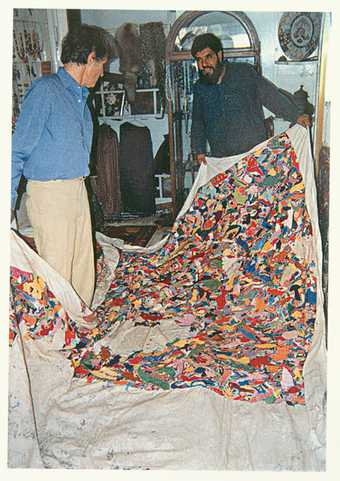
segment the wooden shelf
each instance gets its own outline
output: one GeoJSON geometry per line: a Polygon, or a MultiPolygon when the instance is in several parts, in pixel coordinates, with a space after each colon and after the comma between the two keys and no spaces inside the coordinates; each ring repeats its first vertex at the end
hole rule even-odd
{"type": "Polygon", "coordinates": [[[136,103],[133,105],[129,104],[127,98],[125,89],[115,89],[105,90],[103,84],[100,89],[95,92],[95,95],[100,98],[100,109],[99,118],[102,119],[116,120],[131,119],[136,119],[163,118],[163,114],[158,96],[159,90],[158,88],[154,88],[136,89],[136,103]],[[149,108],[144,108],[143,112],[143,102],[138,106],[138,94],[150,94],[150,103],[149,108]],[[117,96],[116,102],[113,104],[108,104],[105,99],[105,96],[113,95],[117,96]],[[108,108],[113,106],[114,104],[115,115],[106,115],[108,108]],[[140,108],[140,112],[134,112],[135,108],[140,108]]]}
{"type": "Polygon", "coordinates": [[[288,60],[282,61],[277,60],[274,62],[276,65],[280,65],[299,64],[304,64],[312,62],[316,62],[320,59],[316,56],[315,57],[311,57],[306,59],[300,60],[292,60],[286,59],[288,60]]]}

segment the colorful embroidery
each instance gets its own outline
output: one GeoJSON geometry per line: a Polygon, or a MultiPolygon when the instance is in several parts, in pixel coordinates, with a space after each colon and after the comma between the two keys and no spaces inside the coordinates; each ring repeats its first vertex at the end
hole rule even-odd
{"type": "MultiPolygon", "coordinates": [[[[230,399],[272,403],[284,400],[289,404],[304,404],[303,364],[311,344],[316,312],[316,280],[314,260],[309,256],[313,232],[304,197],[304,186],[297,159],[288,137],[284,134],[274,138],[262,149],[243,159],[199,190],[189,211],[176,221],[167,244],[154,254],[121,253],[114,281],[97,313],[100,323],[95,330],[81,333],[75,332],[70,319],[66,331],[74,332],[65,343],[72,349],[67,352],[78,377],[87,377],[88,382],[100,377],[115,383],[148,390],[205,387],[230,399]],[[162,322],[169,319],[178,325],[189,327],[189,335],[171,340],[162,350],[149,352],[140,351],[121,356],[96,342],[108,334],[114,325],[127,319],[133,320],[135,325],[162,326],[162,322]]],[[[23,302],[33,302],[27,297],[27,287],[21,286],[20,296],[25,296],[15,307],[20,310],[23,302]]],[[[51,317],[50,300],[36,298],[35,303],[45,302],[44,308],[51,317]]]]}

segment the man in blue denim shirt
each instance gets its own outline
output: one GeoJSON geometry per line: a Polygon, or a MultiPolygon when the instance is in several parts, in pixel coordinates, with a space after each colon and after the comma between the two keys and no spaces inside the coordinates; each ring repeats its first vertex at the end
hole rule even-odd
{"type": "Polygon", "coordinates": [[[207,142],[210,148],[210,155],[214,157],[225,157],[246,152],[266,139],[263,105],[279,117],[294,123],[298,123],[306,127],[310,124],[309,116],[301,113],[293,100],[286,95],[271,82],[257,72],[250,64],[238,62],[232,63],[223,60],[223,48],[220,39],[211,33],[196,36],[191,49],[191,53],[196,60],[199,72],[199,79],[194,86],[191,138],[191,148],[198,162],[206,163],[205,159],[207,142]]]}
{"type": "Polygon", "coordinates": [[[16,125],[12,143],[12,208],[14,212],[17,196],[17,190],[21,174],[27,179],[27,211],[33,230],[33,234],[38,253],[58,272],[71,283],[78,294],[87,305],[91,304],[94,290],[95,272],[89,204],[84,179],[89,173],[89,160],[93,131],[91,115],[86,103],[89,92],[87,87],[94,87],[99,77],[103,75],[103,66],[115,53],[114,40],[108,32],[96,26],[82,25],[67,34],[63,41],[61,59],[64,67],[59,68],[57,74],[42,77],[33,82],[24,99],[21,112],[16,125]]]}

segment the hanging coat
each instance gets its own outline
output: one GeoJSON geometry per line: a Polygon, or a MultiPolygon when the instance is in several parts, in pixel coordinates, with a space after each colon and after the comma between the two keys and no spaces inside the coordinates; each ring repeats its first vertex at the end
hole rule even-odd
{"type": "Polygon", "coordinates": [[[119,145],[117,133],[107,124],[104,124],[99,127],[97,145],[96,165],[97,175],[97,197],[102,206],[106,218],[118,215],[121,209],[120,179],[119,168],[119,145]]]}
{"type": "Polygon", "coordinates": [[[151,215],[155,213],[155,195],[154,172],[154,166],[152,144],[150,131],[147,127],[139,126],[126,122],[120,127],[120,168],[121,190],[123,208],[124,212],[128,212],[143,215],[151,215]]]}

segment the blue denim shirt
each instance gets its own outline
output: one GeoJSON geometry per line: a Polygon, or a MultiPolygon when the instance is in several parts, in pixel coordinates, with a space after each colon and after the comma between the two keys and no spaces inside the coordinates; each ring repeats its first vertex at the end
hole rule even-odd
{"type": "Polygon", "coordinates": [[[26,179],[43,181],[59,179],[70,179],[89,175],[89,161],[93,131],[92,118],[86,102],[89,92],[86,87],[82,87],[61,67],[56,74],[40,78],[34,81],[25,96],[12,140],[12,174],[11,197],[12,209],[15,205],[19,181],[22,173],[26,179]]]}

